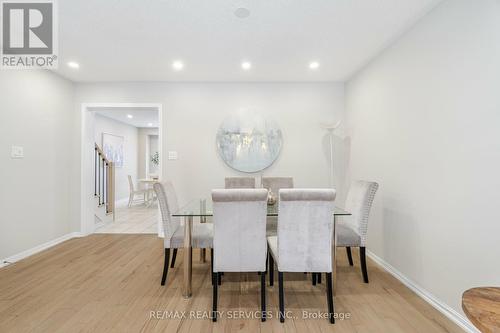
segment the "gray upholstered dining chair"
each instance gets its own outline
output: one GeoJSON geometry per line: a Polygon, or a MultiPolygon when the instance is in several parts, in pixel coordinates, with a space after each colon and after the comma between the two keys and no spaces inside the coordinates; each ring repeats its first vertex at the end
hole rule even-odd
{"type": "Polygon", "coordinates": [[[353,266],[351,247],[359,247],[360,259],[360,264],[364,282],[368,284],[368,275],[366,261],[366,243],[368,224],[369,213],[377,190],[379,186],[376,182],[358,180],[351,183],[344,208],[353,215],[349,216],[344,216],[339,219],[336,225],[337,243],[337,247],[346,247],[347,256],[350,265],[353,266]]]}
{"type": "Polygon", "coordinates": [[[261,297],[262,321],[265,321],[266,306],[265,301],[265,279],[267,248],[266,236],[267,190],[263,189],[222,189],[212,191],[214,236],[213,241],[213,274],[212,278],[213,292],[213,321],[217,320],[218,283],[213,281],[220,281],[220,274],[224,272],[259,272],[261,277],[261,297]]]}
{"type": "MultiPolygon", "coordinates": [[[[278,200],[279,198],[279,190],[286,188],[293,188],[293,177],[262,177],[262,187],[270,191],[275,195],[278,200]]],[[[270,216],[267,220],[267,224],[266,235],[269,236],[275,236],[277,228],[277,216],[270,216]]]]}
{"type": "Polygon", "coordinates": [[[251,177],[226,177],[225,180],[225,188],[228,189],[232,189],[255,188],[255,178],[251,177]]]}
{"type": "Polygon", "coordinates": [[[280,189],[291,188],[295,187],[294,186],[293,179],[292,177],[263,177],[262,180],[262,187],[272,191],[277,197],[280,189]]]}
{"type": "MultiPolygon", "coordinates": [[[[174,249],[170,268],[174,268],[177,253],[177,249],[184,246],[184,228],[180,227],[180,218],[172,216],[179,208],[176,192],[171,182],[167,181],[162,183],[155,183],[153,186],[159,203],[164,232],[164,246],[165,252],[164,265],[161,285],[165,285],[169,266],[170,249],[174,249]]],[[[192,248],[212,248],[213,238],[213,225],[210,223],[204,223],[194,222],[192,230],[192,248]]]]}
{"type": "Polygon", "coordinates": [[[332,249],[335,245],[333,237],[333,204],[336,194],[335,189],[281,189],[280,193],[277,236],[268,237],[269,257],[269,267],[270,285],[274,284],[274,262],[277,263],[279,282],[279,313],[280,321],[284,322],[284,291],[283,272],[307,272],[319,274],[326,273],[328,310],[330,322],[334,323],[334,312],[332,284],[332,249]]]}

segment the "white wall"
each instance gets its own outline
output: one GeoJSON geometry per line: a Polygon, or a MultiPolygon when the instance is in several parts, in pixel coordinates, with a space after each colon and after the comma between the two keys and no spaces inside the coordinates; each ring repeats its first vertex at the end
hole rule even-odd
{"type": "Polygon", "coordinates": [[[158,128],[139,128],[138,131],[138,178],[146,178],[148,175],[147,169],[149,157],[148,140],[148,135],[154,135],[158,136],[159,133],[158,128]]]}
{"type": "Polygon", "coordinates": [[[461,296],[464,290],[477,286],[500,285],[500,211],[498,207],[500,198],[500,2],[492,0],[447,0],[427,16],[411,31],[353,78],[346,87],[346,110],[349,120],[348,134],[351,141],[350,166],[351,178],[376,180],[380,185],[370,222],[368,244],[369,249],[418,284],[457,311],[461,311],[461,296]]]}
{"type": "Polygon", "coordinates": [[[74,106],[74,87],[72,83],[47,71],[40,70],[36,71],[21,70],[15,71],[1,70],[0,75],[0,221],[0,260],[50,241],[74,231],[70,219],[70,187],[75,180],[70,177],[72,141],[74,106]],[[11,145],[24,146],[25,159],[10,159],[11,145]]]}
{"type": "Polygon", "coordinates": [[[154,103],[162,103],[163,107],[163,157],[167,156],[167,151],[174,150],[178,152],[179,160],[173,161],[163,160],[163,179],[172,179],[178,190],[181,204],[198,196],[208,196],[212,188],[223,187],[225,176],[244,175],[228,168],[216,153],[215,136],[219,125],[225,117],[243,108],[252,107],[273,116],[281,127],[284,137],[284,143],[282,153],[274,165],[264,172],[264,175],[294,176],[296,186],[311,187],[328,187],[328,157],[327,148],[323,146],[326,136],[319,123],[342,117],[344,105],[343,84],[327,83],[296,84],[262,83],[184,83],[104,83],[102,84],[77,84],[77,104],[86,103],[115,103],[119,102],[154,103]]]}
{"type": "Polygon", "coordinates": [[[157,174],[159,169],[158,165],[156,165],[151,161],[151,157],[155,155],[153,154],[159,153],[159,136],[157,135],[149,135],[148,137],[149,139],[148,154],[147,158],[149,167],[149,174],[157,174]]]}
{"type": "Polygon", "coordinates": [[[123,167],[115,167],[115,196],[116,200],[125,199],[129,197],[129,190],[128,175],[131,175],[135,185],[137,188],[138,168],[138,130],[136,127],[96,114],[95,113],[94,128],[94,138],[96,143],[102,148],[102,133],[111,134],[124,137],[124,160],[123,167]]]}

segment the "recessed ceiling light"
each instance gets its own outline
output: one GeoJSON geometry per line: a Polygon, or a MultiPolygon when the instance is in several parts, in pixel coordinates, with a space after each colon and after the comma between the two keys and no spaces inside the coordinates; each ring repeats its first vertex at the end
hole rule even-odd
{"type": "Polygon", "coordinates": [[[174,61],[172,64],[173,69],[177,71],[183,70],[184,66],[183,62],[179,61],[174,61]]]}
{"type": "Polygon", "coordinates": [[[250,11],[246,8],[245,8],[239,7],[241,8],[237,8],[234,13],[238,18],[245,18],[249,17],[250,13],[250,11]]]}
{"type": "Polygon", "coordinates": [[[148,123],[148,126],[151,127],[153,126],[153,123],[148,123]]]}
{"type": "Polygon", "coordinates": [[[242,62],[241,66],[243,70],[250,70],[252,66],[252,64],[250,62],[246,61],[244,62],[242,62]]]}
{"type": "Polygon", "coordinates": [[[320,64],[318,62],[314,61],[315,62],[312,62],[309,64],[309,68],[315,70],[319,68],[320,64]]]}
{"type": "Polygon", "coordinates": [[[79,64],[77,62],[71,61],[66,64],[71,68],[77,69],[79,68],[79,64]]]}
{"type": "Polygon", "coordinates": [[[129,114],[128,113],[127,118],[132,119],[133,117],[133,115],[129,114]]]}

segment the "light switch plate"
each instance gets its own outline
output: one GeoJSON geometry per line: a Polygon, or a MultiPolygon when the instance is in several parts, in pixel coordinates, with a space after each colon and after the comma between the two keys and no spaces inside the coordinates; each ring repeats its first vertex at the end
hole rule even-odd
{"type": "Polygon", "coordinates": [[[12,146],[11,149],[11,158],[16,159],[20,159],[24,158],[24,151],[23,147],[19,146],[12,146]]]}
{"type": "Polygon", "coordinates": [[[178,155],[177,151],[168,151],[168,160],[176,160],[178,159],[178,155]]]}

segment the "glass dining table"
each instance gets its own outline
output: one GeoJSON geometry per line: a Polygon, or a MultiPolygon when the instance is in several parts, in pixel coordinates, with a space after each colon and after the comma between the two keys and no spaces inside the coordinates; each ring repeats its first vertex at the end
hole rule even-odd
{"type": "MultiPolygon", "coordinates": [[[[171,215],[175,217],[182,217],[184,221],[183,275],[182,293],[185,298],[190,298],[192,295],[192,234],[193,222],[194,218],[199,218],[200,223],[212,223],[206,218],[214,216],[213,215],[212,201],[211,198],[201,199],[193,200],[171,215]]],[[[351,215],[350,213],[341,208],[334,206],[333,220],[334,220],[333,236],[336,240],[336,230],[335,226],[337,221],[337,217],[342,216],[347,216],[351,215]]],[[[336,263],[337,259],[336,248],[332,249],[332,253],[334,284],[334,292],[335,294],[337,272],[336,263]]],[[[277,204],[267,206],[267,217],[277,217],[279,214],[277,204]]]]}

